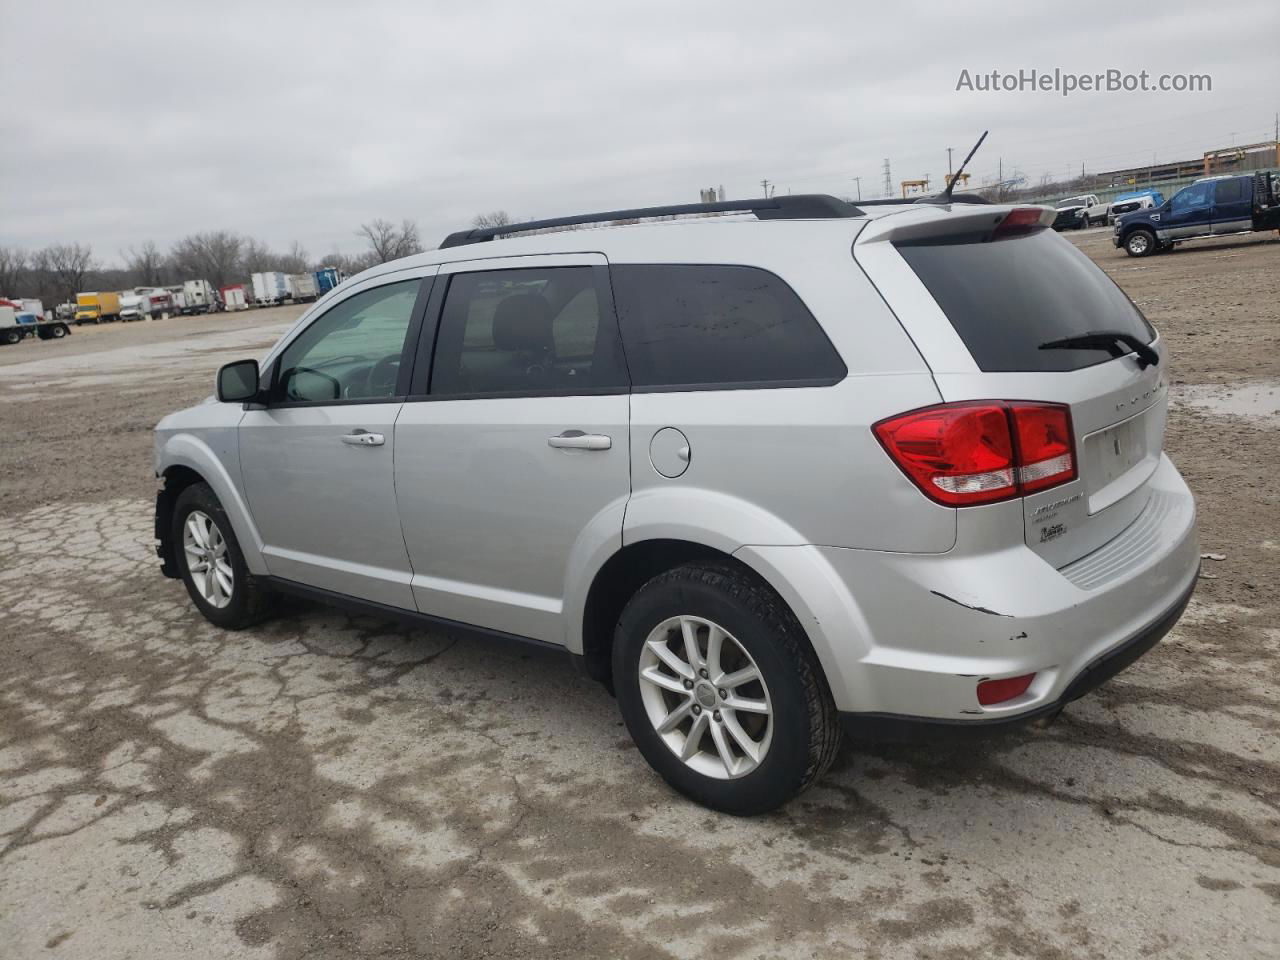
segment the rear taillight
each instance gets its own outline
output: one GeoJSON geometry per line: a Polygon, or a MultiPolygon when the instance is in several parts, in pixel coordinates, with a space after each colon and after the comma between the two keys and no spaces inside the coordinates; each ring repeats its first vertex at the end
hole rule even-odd
{"type": "Polygon", "coordinates": [[[1067,482],[1077,476],[1069,409],[1064,405],[1021,402],[985,401],[946,404],[919,410],[879,422],[872,429],[897,466],[930,498],[949,507],[983,504],[1009,499],[1067,482]]]}
{"type": "Polygon", "coordinates": [[[1018,454],[1017,476],[1024,495],[1061,484],[1074,479],[1076,475],[1073,439],[1069,412],[1066,406],[1023,403],[1012,403],[1008,405],[1015,430],[1015,444],[1018,454]]]}

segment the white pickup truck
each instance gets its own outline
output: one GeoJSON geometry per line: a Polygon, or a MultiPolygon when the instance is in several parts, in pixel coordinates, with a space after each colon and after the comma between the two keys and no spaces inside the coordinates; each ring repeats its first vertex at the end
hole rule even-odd
{"type": "Polygon", "coordinates": [[[1110,204],[1101,201],[1096,195],[1081,195],[1060,200],[1055,205],[1059,221],[1075,217],[1075,224],[1081,228],[1093,225],[1100,225],[1106,223],[1110,204]]]}

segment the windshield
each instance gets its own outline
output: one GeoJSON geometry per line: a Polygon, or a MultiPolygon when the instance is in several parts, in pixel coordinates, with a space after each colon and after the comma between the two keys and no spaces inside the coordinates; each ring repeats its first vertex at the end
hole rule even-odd
{"type": "Polygon", "coordinates": [[[949,242],[927,241],[897,244],[897,249],[935,299],[967,347],[978,367],[985,372],[1071,371],[1108,360],[1093,349],[1040,350],[1040,344],[1099,330],[1120,331],[1150,342],[1155,335],[1139,311],[1113,281],[1085,255],[1050,229],[1041,229],[1029,234],[992,240],[981,237],[948,238],[949,242]]]}
{"type": "Polygon", "coordinates": [[[1070,207],[1076,207],[1085,205],[1085,198],[1081,197],[1076,197],[1059,201],[1056,205],[1057,210],[1070,207]]]}

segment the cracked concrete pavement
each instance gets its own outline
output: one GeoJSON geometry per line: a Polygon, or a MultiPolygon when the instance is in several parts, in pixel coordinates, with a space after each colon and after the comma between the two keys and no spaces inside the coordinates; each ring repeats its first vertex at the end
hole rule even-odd
{"type": "MultiPolygon", "coordinates": [[[[160,578],[151,546],[150,428],[163,413],[206,396],[217,364],[262,351],[292,317],[289,310],[112,327],[0,351],[0,624],[9,666],[0,675],[0,955],[7,957],[811,957],[1274,957],[1280,954],[1280,504],[1275,422],[1175,403],[1168,444],[1200,498],[1204,549],[1224,553],[1171,637],[1124,674],[1069,709],[1056,725],[977,744],[906,747],[850,743],[818,786],[779,813],[751,820],[728,819],[683,801],[656,779],[630,743],[611,698],[555,654],[432,633],[282,599],[276,617],[250,632],[221,633],[198,617],[180,583],[160,578]]],[[[1171,341],[1181,386],[1280,378],[1276,243],[1219,245],[1132,262],[1087,235],[1074,239],[1117,277],[1171,341]]]]}

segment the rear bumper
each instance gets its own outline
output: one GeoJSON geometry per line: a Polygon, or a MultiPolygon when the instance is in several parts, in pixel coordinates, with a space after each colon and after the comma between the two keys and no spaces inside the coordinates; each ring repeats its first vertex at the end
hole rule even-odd
{"type": "Polygon", "coordinates": [[[1106,677],[1103,664],[1120,669],[1151,646],[1173,625],[1195,586],[1199,563],[1194,499],[1174,466],[1163,456],[1145,491],[1146,505],[1135,521],[1108,543],[1059,570],[1023,543],[992,544],[991,531],[1023,526],[1023,508],[1020,500],[960,511],[958,545],[946,554],[908,554],[828,547],[747,547],[738,553],[779,589],[806,629],[826,675],[838,710],[870,729],[903,719],[940,725],[999,726],[1050,714],[1106,677]],[[1023,695],[998,705],[979,705],[976,686],[980,681],[1032,674],[1037,676],[1023,695]]]}
{"type": "Polygon", "coordinates": [[[842,712],[840,716],[846,733],[855,738],[885,742],[916,742],[990,736],[1040,720],[1053,718],[1069,703],[1084,696],[1122,671],[1151,649],[1171,630],[1183,613],[1194,592],[1194,579],[1180,599],[1156,621],[1128,640],[1108,651],[1087,665],[1070,683],[1060,698],[1025,713],[977,720],[954,720],[883,713],[842,712]]]}

